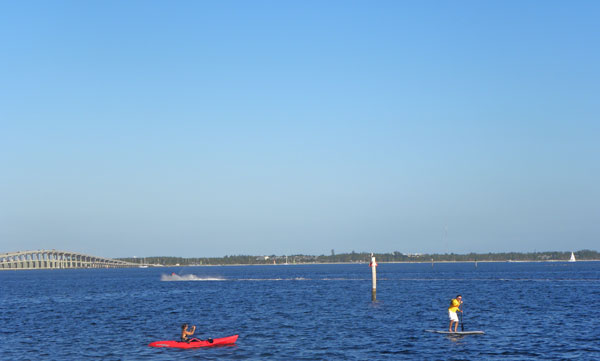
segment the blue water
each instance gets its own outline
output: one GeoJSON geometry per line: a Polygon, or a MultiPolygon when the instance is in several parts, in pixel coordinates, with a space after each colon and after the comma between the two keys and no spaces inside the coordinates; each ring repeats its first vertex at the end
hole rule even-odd
{"type": "Polygon", "coordinates": [[[600,359],[600,262],[554,263],[479,263],[477,268],[472,264],[379,264],[377,302],[371,302],[371,272],[366,264],[340,265],[237,266],[98,270],[0,271],[0,360],[180,360],[197,359],[210,360],[245,359],[264,360],[469,359],[580,359],[587,360],[600,359]],[[184,350],[147,347],[150,341],[177,339],[183,322],[197,325],[197,336],[204,338],[240,334],[236,346],[184,350]],[[447,307],[451,298],[459,293],[464,296],[464,330],[484,330],[486,334],[459,338],[424,332],[425,329],[448,329],[447,307]],[[182,276],[171,277],[172,271],[182,276]]]}

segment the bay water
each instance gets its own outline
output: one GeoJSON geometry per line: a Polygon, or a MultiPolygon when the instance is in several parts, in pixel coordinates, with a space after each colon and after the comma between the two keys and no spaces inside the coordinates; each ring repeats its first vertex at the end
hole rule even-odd
{"type": "Polygon", "coordinates": [[[212,266],[129,269],[32,270],[0,272],[0,360],[368,360],[446,360],[567,359],[600,360],[600,262],[546,262],[536,263],[506,262],[399,264],[380,263],[378,267],[377,302],[371,301],[371,271],[367,264],[334,264],[247,266],[212,266]],[[196,336],[204,339],[240,334],[234,346],[182,350],[147,347],[151,341],[178,339],[183,322],[197,326],[196,336]],[[460,293],[464,300],[463,330],[483,330],[486,334],[460,337],[429,333],[425,329],[448,330],[448,302],[460,293]]]}

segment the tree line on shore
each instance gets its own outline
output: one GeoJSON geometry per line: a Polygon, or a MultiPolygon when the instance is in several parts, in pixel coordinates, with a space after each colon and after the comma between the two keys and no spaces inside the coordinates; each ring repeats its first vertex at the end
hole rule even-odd
{"type": "MultiPolygon", "coordinates": [[[[173,257],[165,256],[147,257],[143,260],[139,258],[119,258],[119,260],[136,263],[170,266],[215,265],[251,265],[290,264],[325,263],[353,263],[370,262],[371,253],[365,252],[356,252],[336,254],[332,251],[331,255],[314,256],[310,255],[273,255],[263,256],[241,255],[230,255],[222,257],[173,257]]],[[[449,262],[502,261],[566,261],[570,260],[571,252],[557,251],[524,253],[516,252],[490,253],[479,253],[457,254],[453,253],[437,254],[406,254],[396,251],[391,253],[373,253],[378,262],[449,262]]],[[[600,252],[586,249],[574,252],[576,260],[600,260],[600,252]]]]}

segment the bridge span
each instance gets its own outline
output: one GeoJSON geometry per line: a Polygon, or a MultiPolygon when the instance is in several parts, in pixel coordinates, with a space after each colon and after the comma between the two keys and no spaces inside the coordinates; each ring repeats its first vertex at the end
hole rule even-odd
{"type": "Polygon", "coordinates": [[[115,268],[138,267],[141,265],[139,264],[88,255],[73,252],[56,250],[37,250],[33,251],[22,251],[11,253],[0,253],[0,270],[55,269],[97,268],[115,268]]]}

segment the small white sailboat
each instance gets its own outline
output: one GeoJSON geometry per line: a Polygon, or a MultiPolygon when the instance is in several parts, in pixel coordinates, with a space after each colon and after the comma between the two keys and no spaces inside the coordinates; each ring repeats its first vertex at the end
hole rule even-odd
{"type": "Polygon", "coordinates": [[[571,252],[571,256],[569,260],[569,262],[576,262],[576,260],[575,256],[573,252],[571,252]]]}

